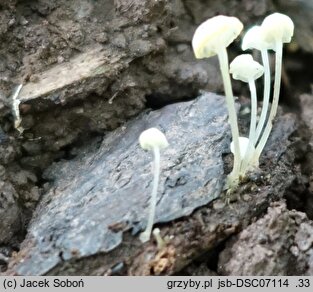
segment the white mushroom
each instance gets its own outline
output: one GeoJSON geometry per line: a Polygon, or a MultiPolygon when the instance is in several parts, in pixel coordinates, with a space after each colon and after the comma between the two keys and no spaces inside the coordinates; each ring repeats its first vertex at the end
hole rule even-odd
{"type": "Polygon", "coordinates": [[[254,26],[247,31],[243,39],[242,44],[242,49],[244,50],[251,49],[255,49],[260,50],[262,58],[262,62],[264,67],[264,84],[263,101],[261,113],[259,121],[256,130],[255,139],[254,143],[257,143],[265,124],[266,119],[269,106],[270,92],[271,78],[270,67],[269,63],[268,50],[272,46],[265,40],[263,31],[261,26],[254,26]]]}
{"type": "Polygon", "coordinates": [[[269,45],[276,53],[275,62],[275,79],[274,84],[273,99],[271,108],[268,120],[263,133],[257,146],[253,159],[253,164],[257,167],[261,152],[262,152],[270,134],[272,128],[272,124],[277,112],[280,91],[281,79],[282,60],[283,48],[283,43],[287,43],[290,42],[293,35],[294,29],[294,25],[291,19],[286,15],[278,13],[274,13],[266,17],[263,22],[261,26],[264,39],[269,45]]]}
{"type": "Polygon", "coordinates": [[[166,137],[161,131],[156,128],[151,128],[142,132],[139,138],[139,142],[141,147],[145,150],[153,151],[154,155],[154,176],[152,192],[150,200],[150,208],[148,220],[147,225],[145,231],[140,234],[140,240],[143,242],[149,241],[153,225],[155,213],[157,197],[157,192],[159,180],[160,170],[160,149],[168,147],[168,143],[166,137]]]}
{"type": "Polygon", "coordinates": [[[239,181],[240,159],[239,134],[234,100],[228,68],[228,57],[226,49],[240,33],[243,29],[243,25],[237,18],[220,15],[209,19],[201,24],[196,30],[193,37],[192,44],[195,55],[197,59],[208,58],[217,54],[219,60],[221,72],[223,80],[229,117],[229,121],[232,134],[232,138],[234,142],[234,165],[232,173],[228,176],[228,180],[226,184],[226,188],[236,187],[239,181]]]}
{"type": "Polygon", "coordinates": [[[290,42],[294,32],[294,24],[290,17],[286,15],[279,13],[273,13],[265,18],[261,26],[263,31],[264,36],[264,40],[271,45],[271,48],[276,51],[278,50],[277,44],[281,43],[288,43],[290,42]]]}
{"type": "Polygon", "coordinates": [[[219,54],[222,48],[227,48],[234,40],[239,35],[243,28],[243,25],[238,18],[221,15],[210,18],[198,26],[195,32],[192,40],[192,44],[195,55],[197,59],[208,58],[219,54]]]}
{"type": "Polygon", "coordinates": [[[258,63],[259,62],[254,61],[252,55],[248,54],[242,54],[238,56],[231,62],[230,66],[230,70],[229,70],[232,75],[234,79],[249,83],[250,81],[254,82],[254,80],[255,80],[262,76],[264,72],[263,66],[258,63]]]}
{"type": "Polygon", "coordinates": [[[248,83],[251,95],[251,117],[249,135],[249,144],[248,150],[245,157],[242,157],[242,162],[240,171],[241,175],[245,174],[249,159],[254,149],[255,134],[256,128],[257,104],[257,96],[256,91],[255,80],[262,76],[264,72],[264,67],[254,60],[250,54],[242,54],[237,57],[231,62],[230,67],[230,72],[234,79],[240,80],[248,83]]]}
{"type": "Polygon", "coordinates": [[[243,38],[242,43],[242,48],[243,50],[252,49],[256,49],[261,51],[263,49],[268,49],[270,48],[270,44],[266,42],[261,26],[256,26],[258,25],[251,27],[246,33],[243,38]]]}

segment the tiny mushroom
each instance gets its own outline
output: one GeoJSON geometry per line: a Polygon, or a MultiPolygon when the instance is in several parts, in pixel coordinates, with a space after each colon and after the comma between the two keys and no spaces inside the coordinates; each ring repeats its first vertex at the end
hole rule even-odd
{"type": "Polygon", "coordinates": [[[145,150],[153,151],[154,155],[154,176],[152,192],[150,200],[150,208],[148,220],[146,230],[140,234],[140,240],[143,242],[149,241],[153,225],[155,213],[157,197],[157,192],[159,180],[160,172],[160,149],[168,147],[168,142],[165,136],[161,131],[156,128],[149,128],[141,133],[139,139],[139,143],[141,147],[145,150]]]}
{"type": "Polygon", "coordinates": [[[254,61],[252,55],[248,54],[242,54],[238,56],[231,62],[230,67],[230,72],[232,75],[234,79],[249,83],[250,82],[252,82],[262,76],[264,72],[263,66],[258,63],[259,62],[254,61]]]}
{"type": "Polygon", "coordinates": [[[270,48],[269,43],[266,42],[264,35],[262,31],[262,27],[257,25],[252,27],[245,33],[245,34],[242,41],[242,48],[243,50],[252,49],[256,49],[261,51],[263,49],[268,49],[270,48]]]}
{"type": "Polygon", "coordinates": [[[242,49],[244,50],[251,49],[255,49],[260,50],[262,58],[262,62],[264,67],[264,85],[263,100],[262,109],[259,121],[256,130],[255,143],[257,143],[265,124],[267,114],[269,105],[270,93],[271,78],[270,67],[269,63],[268,50],[271,46],[265,39],[263,31],[261,26],[254,26],[248,30],[245,35],[242,42],[242,49]]]}
{"type": "Polygon", "coordinates": [[[230,72],[234,79],[243,81],[248,83],[251,95],[251,117],[249,135],[249,144],[248,150],[245,157],[241,157],[242,159],[240,174],[243,175],[245,174],[248,161],[252,154],[254,150],[256,129],[257,105],[257,95],[256,91],[255,80],[262,76],[264,72],[264,67],[254,60],[250,54],[242,54],[237,57],[231,62],[230,67],[230,72]]]}
{"type": "Polygon", "coordinates": [[[263,31],[264,39],[267,43],[272,45],[270,48],[277,52],[279,46],[280,46],[284,43],[288,43],[290,42],[294,32],[294,24],[290,17],[286,15],[279,13],[273,13],[264,19],[261,26],[263,31]]]}
{"type": "Polygon", "coordinates": [[[156,241],[158,250],[161,250],[165,245],[166,244],[164,240],[161,235],[160,229],[158,228],[154,228],[152,232],[153,235],[156,241]]]}
{"type": "Polygon", "coordinates": [[[260,154],[261,154],[267,141],[270,134],[272,128],[272,124],[277,112],[280,91],[281,77],[282,63],[283,47],[283,43],[287,43],[290,42],[293,35],[294,29],[294,25],[292,20],[286,15],[279,13],[273,13],[265,18],[261,26],[264,39],[268,44],[270,48],[274,50],[276,54],[275,61],[275,77],[273,95],[273,99],[271,108],[266,126],[254,153],[253,162],[254,166],[258,166],[260,154]]]}
{"type": "Polygon", "coordinates": [[[199,59],[206,58],[217,55],[219,60],[224,86],[229,117],[229,121],[231,129],[233,142],[234,142],[234,165],[232,173],[228,177],[226,185],[226,188],[235,188],[239,181],[240,159],[239,133],[237,121],[237,116],[235,108],[235,104],[232,90],[228,67],[228,57],[226,48],[234,41],[243,29],[243,24],[235,17],[219,15],[209,19],[202,23],[195,31],[192,41],[192,46],[194,51],[195,57],[199,59]]]}

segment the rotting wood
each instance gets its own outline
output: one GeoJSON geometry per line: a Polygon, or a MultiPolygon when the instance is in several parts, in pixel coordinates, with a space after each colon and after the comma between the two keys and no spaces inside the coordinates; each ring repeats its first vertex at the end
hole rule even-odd
{"type": "Polygon", "coordinates": [[[231,235],[239,231],[256,217],[264,213],[271,200],[280,199],[298,175],[292,171],[293,157],[290,153],[288,137],[296,130],[297,124],[294,116],[290,114],[280,116],[276,123],[263,158],[264,167],[269,172],[261,177],[243,185],[239,192],[242,198],[228,205],[224,204],[221,195],[223,182],[222,167],[219,163],[221,152],[225,151],[229,142],[222,130],[215,128],[225,124],[225,116],[221,115],[221,99],[214,95],[209,95],[192,102],[172,105],[140,117],[107,136],[99,150],[88,154],[84,152],[76,159],[52,167],[46,175],[55,181],[50,192],[46,194],[29,229],[29,233],[20,253],[12,262],[8,273],[27,274],[102,274],[109,273],[117,265],[123,263],[125,273],[137,275],[158,274],[172,274],[178,272],[200,254],[211,249],[231,235]],[[165,150],[162,156],[162,170],[159,200],[157,210],[156,223],[175,222],[160,225],[161,233],[168,244],[159,252],[153,240],[142,246],[136,235],[143,228],[146,220],[146,201],[152,176],[149,170],[150,159],[139,148],[137,139],[142,130],[152,125],[160,127],[167,135],[171,147],[165,150]],[[112,230],[113,224],[123,227],[112,230]],[[202,177],[205,172],[208,176],[202,177]]]}

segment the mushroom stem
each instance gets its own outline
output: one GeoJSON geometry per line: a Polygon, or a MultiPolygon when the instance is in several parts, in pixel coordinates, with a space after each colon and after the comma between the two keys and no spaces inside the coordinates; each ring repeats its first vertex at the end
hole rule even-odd
{"type": "Polygon", "coordinates": [[[250,145],[251,143],[254,147],[255,142],[256,130],[256,125],[257,107],[257,95],[256,91],[255,80],[254,79],[250,79],[249,82],[248,81],[251,97],[251,119],[250,124],[249,135],[250,145]]]}
{"type": "Polygon", "coordinates": [[[259,121],[257,126],[255,139],[254,143],[256,144],[258,141],[264,127],[268,110],[269,105],[270,91],[270,85],[271,81],[270,70],[269,60],[268,51],[267,49],[262,49],[261,52],[262,57],[262,61],[264,68],[264,85],[263,102],[262,109],[259,121]]]}
{"type": "Polygon", "coordinates": [[[277,42],[275,48],[276,53],[275,62],[275,79],[274,84],[273,99],[271,108],[268,120],[262,136],[256,148],[255,154],[254,154],[252,162],[254,166],[258,166],[258,163],[260,155],[269,137],[272,128],[272,124],[277,112],[280,91],[281,79],[282,60],[283,50],[283,46],[282,42],[277,42]]]}
{"type": "Polygon", "coordinates": [[[157,243],[157,246],[158,250],[161,250],[165,245],[166,244],[162,237],[161,238],[160,230],[159,228],[155,228],[152,232],[155,239],[157,243]]]}
{"type": "Polygon", "coordinates": [[[256,126],[257,106],[257,95],[256,91],[255,80],[254,79],[250,79],[248,83],[251,97],[251,116],[249,134],[249,143],[247,151],[244,158],[242,160],[240,173],[243,177],[245,175],[251,156],[252,156],[255,149],[254,147],[255,145],[256,126]]]}
{"type": "Polygon", "coordinates": [[[229,72],[229,68],[227,51],[225,47],[223,47],[218,51],[218,56],[224,87],[226,98],[226,102],[228,110],[230,127],[231,127],[232,139],[234,143],[234,162],[233,169],[231,173],[228,177],[227,187],[236,187],[239,182],[240,160],[239,132],[238,127],[237,120],[237,116],[235,108],[235,104],[232,90],[230,77],[229,72]]]}
{"type": "Polygon", "coordinates": [[[139,239],[140,237],[141,242],[147,242],[150,238],[154,221],[156,207],[157,199],[157,192],[159,180],[160,172],[160,151],[159,147],[155,146],[153,147],[154,159],[154,173],[153,186],[150,201],[150,211],[147,223],[146,230],[141,233],[139,239]]]}

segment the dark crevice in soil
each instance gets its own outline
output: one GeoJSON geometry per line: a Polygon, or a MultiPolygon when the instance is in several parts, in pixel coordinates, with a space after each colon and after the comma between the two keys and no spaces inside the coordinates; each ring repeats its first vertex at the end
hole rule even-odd
{"type": "Polygon", "coordinates": [[[313,59],[312,55],[299,49],[295,52],[288,52],[288,57],[285,62],[285,68],[288,73],[288,81],[293,83],[291,85],[297,96],[298,95],[305,92],[310,92],[311,88],[310,86],[312,82],[313,70],[313,59]]]}
{"type": "MultiPolygon", "coordinates": [[[[197,94],[196,94],[192,96],[188,95],[180,97],[181,98],[174,99],[168,95],[156,92],[146,96],[146,104],[147,108],[151,108],[153,110],[161,109],[163,107],[167,105],[179,102],[186,101],[190,101],[194,99],[199,95],[197,94]]],[[[186,90],[186,92],[188,92],[192,89],[187,87],[186,90]]]]}
{"type": "Polygon", "coordinates": [[[313,152],[311,147],[309,141],[311,137],[311,133],[307,127],[303,123],[302,126],[297,133],[291,137],[295,151],[295,160],[301,172],[301,176],[297,176],[290,187],[286,192],[284,196],[286,198],[287,208],[290,210],[294,209],[303,212],[307,215],[309,219],[313,220],[313,193],[309,183],[310,181],[310,177],[313,171],[312,163],[313,159],[313,152]]]}
{"type": "Polygon", "coordinates": [[[181,276],[209,276],[218,275],[218,266],[219,254],[224,250],[226,241],[228,240],[225,240],[218,245],[213,249],[201,255],[197,258],[189,265],[183,269],[183,270],[176,274],[174,275],[181,276]]]}

